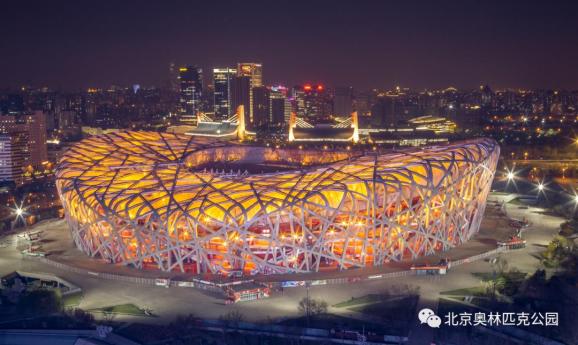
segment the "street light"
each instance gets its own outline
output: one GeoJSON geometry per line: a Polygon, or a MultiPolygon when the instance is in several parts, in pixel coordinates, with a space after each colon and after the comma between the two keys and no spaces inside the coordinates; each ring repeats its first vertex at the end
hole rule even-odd
{"type": "Polygon", "coordinates": [[[507,174],[508,181],[509,180],[513,180],[515,176],[513,172],[509,171],[507,174]]]}
{"type": "Polygon", "coordinates": [[[26,227],[26,221],[25,216],[27,212],[23,206],[23,201],[20,205],[16,204],[14,209],[12,209],[14,216],[15,214],[15,219],[11,226],[12,227],[14,227],[18,222],[21,218],[24,224],[24,227],[26,227]]]}
{"type": "Polygon", "coordinates": [[[541,183],[539,183],[538,186],[537,185],[539,191],[543,191],[544,189],[544,185],[541,183]]]}

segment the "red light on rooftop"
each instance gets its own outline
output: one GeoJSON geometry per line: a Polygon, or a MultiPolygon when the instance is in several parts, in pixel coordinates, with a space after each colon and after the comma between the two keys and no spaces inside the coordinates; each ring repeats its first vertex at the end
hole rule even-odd
{"type": "Polygon", "coordinates": [[[303,89],[306,91],[310,91],[312,88],[312,86],[308,84],[304,85],[303,89]]]}
{"type": "Polygon", "coordinates": [[[320,85],[317,86],[317,90],[319,91],[323,91],[324,90],[324,86],[320,84],[320,85]]]}

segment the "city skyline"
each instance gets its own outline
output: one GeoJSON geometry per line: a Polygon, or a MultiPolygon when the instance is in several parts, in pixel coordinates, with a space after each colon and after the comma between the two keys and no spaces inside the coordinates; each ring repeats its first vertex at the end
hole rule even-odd
{"type": "Polygon", "coordinates": [[[7,52],[0,70],[3,77],[2,88],[27,85],[67,89],[137,84],[162,86],[169,83],[169,64],[197,65],[207,71],[217,67],[235,66],[237,62],[252,61],[263,63],[265,84],[297,85],[305,82],[352,86],[357,89],[385,88],[401,85],[416,89],[449,87],[472,88],[485,83],[497,88],[545,88],[578,89],[578,74],[576,66],[578,29],[571,18],[578,5],[567,1],[548,3],[534,1],[523,4],[475,1],[431,3],[418,2],[382,4],[374,2],[336,4],[323,1],[312,4],[288,2],[275,6],[260,1],[236,7],[235,3],[155,5],[127,2],[120,4],[105,3],[82,5],[64,1],[49,4],[36,3],[37,12],[26,11],[31,3],[11,4],[6,8],[11,14],[0,25],[9,35],[4,35],[0,47],[7,52]]]}

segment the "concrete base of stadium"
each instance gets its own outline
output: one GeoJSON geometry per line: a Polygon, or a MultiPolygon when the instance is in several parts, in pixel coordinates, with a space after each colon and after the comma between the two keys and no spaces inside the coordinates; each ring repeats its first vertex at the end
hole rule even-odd
{"type": "MultiPolygon", "coordinates": [[[[436,264],[442,259],[448,258],[451,262],[474,256],[496,249],[497,242],[506,240],[515,232],[509,225],[509,219],[503,211],[501,205],[513,196],[502,194],[491,194],[488,200],[486,212],[479,231],[467,242],[458,247],[430,256],[424,257],[414,260],[387,263],[382,266],[348,269],[349,270],[290,274],[261,275],[242,277],[262,282],[300,281],[316,280],[365,278],[371,276],[409,270],[412,265],[436,264]]],[[[196,275],[178,272],[165,272],[154,269],[137,269],[125,266],[114,265],[97,258],[90,258],[76,248],[73,242],[67,223],[63,220],[51,220],[35,225],[33,232],[41,232],[41,237],[36,244],[40,245],[39,252],[45,253],[50,260],[56,262],[86,270],[95,273],[101,273],[150,279],[168,279],[185,281],[194,278],[199,278],[204,280],[224,282],[241,278],[226,278],[221,276],[208,274],[196,275]]],[[[26,243],[22,243],[20,249],[25,250],[26,243]]]]}

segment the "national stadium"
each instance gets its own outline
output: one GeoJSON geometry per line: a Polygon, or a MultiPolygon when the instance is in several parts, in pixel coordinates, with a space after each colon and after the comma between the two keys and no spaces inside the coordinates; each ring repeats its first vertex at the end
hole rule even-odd
{"type": "Polygon", "coordinates": [[[76,246],[86,254],[114,263],[133,267],[195,273],[228,273],[238,271],[248,274],[267,274],[326,271],[382,265],[392,261],[410,260],[444,251],[463,243],[478,231],[497,164],[500,148],[494,140],[475,139],[448,145],[398,151],[324,150],[266,147],[237,142],[166,133],[140,132],[120,132],[90,137],[73,146],[63,156],[57,170],[57,187],[76,246]]]}

